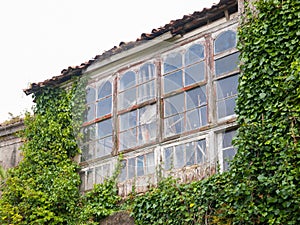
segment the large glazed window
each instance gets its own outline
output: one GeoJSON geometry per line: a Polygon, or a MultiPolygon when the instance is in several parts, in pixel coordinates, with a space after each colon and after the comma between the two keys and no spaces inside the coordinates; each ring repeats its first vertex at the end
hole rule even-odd
{"type": "Polygon", "coordinates": [[[231,116],[235,114],[234,110],[235,106],[235,100],[237,96],[238,79],[238,75],[239,69],[238,70],[239,58],[239,53],[236,48],[236,31],[228,30],[223,32],[217,36],[214,42],[214,58],[215,72],[214,83],[216,90],[216,96],[217,118],[222,119],[231,116]]]}
{"type": "Polygon", "coordinates": [[[184,53],[178,52],[170,53],[165,59],[163,63],[163,93],[166,94],[200,82],[203,82],[205,79],[205,73],[204,50],[204,46],[201,44],[194,44],[188,48],[184,53]]]}
{"type": "Polygon", "coordinates": [[[129,71],[125,73],[120,76],[119,85],[118,105],[118,109],[121,110],[128,109],[136,105],[152,99],[156,99],[156,89],[155,80],[156,74],[155,65],[151,63],[147,63],[140,67],[138,71],[129,71]]]}
{"type": "Polygon", "coordinates": [[[163,154],[163,160],[164,164],[163,166],[165,170],[178,169],[180,169],[184,167],[198,164],[202,164],[208,161],[208,155],[206,146],[206,142],[205,138],[200,140],[194,141],[169,147],[165,148],[163,154]]]}
{"type": "Polygon", "coordinates": [[[113,129],[112,106],[113,102],[112,97],[112,84],[110,80],[104,80],[99,82],[93,87],[87,87],[86,97],[87,107],[84,127],[82,128],[83,136],[84,136],[82,146],[81,145],[82,150],[81,161],[86,161],[110,155],[112,151],[113,147],[112,141],[113,133],[113,129]]]}

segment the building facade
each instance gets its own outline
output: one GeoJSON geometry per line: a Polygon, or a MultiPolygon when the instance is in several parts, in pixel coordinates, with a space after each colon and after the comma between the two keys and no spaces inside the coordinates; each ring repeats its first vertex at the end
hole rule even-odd
{"type": "Polygon", "coordinates": [[[234,0],[222,0],[217,4],[208,9],[185,16],[153,31],[149,34],[143,34],[135,42],[123,43],[83,64],[63,70],[61,75],[31,86],[25,93],[30,94],[42,90],[44,86],[62,86],[68,84],[73,76],[89,77],[86,92],[86,105],[85,120],[82,126],[84,137],[80,145],[82,152],[79,162],[81,167],[82,191],[91,190],[94,184],[100,183],[114,172],[120,155],[122,155],[122,169],[119,178],[119,195],[126,196],[134,189],[138,192],[144,192],[162,177],[171,175],[178,178],[183,182],[202,179],[218,171],[223,171],[229,169],[229,160],[236,154],[231,142],[237,129],[236,116],[234,111],[237,94],[239,67],[239,53],[237,49],[237,32],[242,6],[241,2],[234,0]]]}

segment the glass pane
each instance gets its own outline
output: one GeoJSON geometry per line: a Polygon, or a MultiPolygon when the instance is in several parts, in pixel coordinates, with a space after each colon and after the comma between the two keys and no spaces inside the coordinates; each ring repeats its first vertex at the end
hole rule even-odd
{"type": "Polygon", "coordinates": [[[232,31],[228,30],[230,31],[226,31],[220,34],[215,41],[215,45],[214,48],[215,54],[218,53],[220,53],[224,51],[228,50],[235,47],[236,45],[236,33],[232,31]]]}
{"type": "Polygon", "coordinates": [[[93,104],[89,105],[87,105],[87,108],[85,114],[85,121],[87,122],[92,120],[95,119],[95,105],[93,104]]]}
{"type": "Polygon", "coordinates": [[[155,76],[155,65],[151,63],[146,63],[148,64],[145,64],[140,68],[138,76],[139,76],[138,79],[138,83],[143,83],[149,80],[154,78],[155,76]]]}
{"type": "Polygon", "coordinates": [[[184,105],[185,100],[184,99],[184,93],[180,93],[180,94],[175,95],[165,99],[164,104],[164,111],[165,117],[176,114],[183,112],[185,110],[184,105]]]}
{"type": "Polygon", "coordinates": [[[236,130],[230,130],[232,131],[227,131],[223,133],[222,147],[225,148],[232,146],[232,141],[234,136],[235,138],[236,132],[236,130]]]}
{"type": "Polygon", "coordinates": [[[204,49],[203,45],[199,44],[193,44],[188,50],[185,55],[185,65],[189,65],[193,63],[197,62],[204,58],[204,49]]]}
{"type": "Polygon", "coordinates": [[[195,153],[194,142],[190,142],[185,144],[186,152],[186,164],[184,165],[188,166],[196,164],[195,163],[195,153]]]}
{"type": "Polygon", "coordinates": [[[236,101],[235,103],[236,96],[233,96],[235,97],[224,99],[226,100],[221,100],[217,102],[217,106],[218,118],[222,118],[227,116],[234,115],[235,113],[234,109],[235,111],[236,101]]]}
{"type": "Polygon", "coordinates": [[[107,137],[103,139],[101,139],[97,141],[96,156],[97,158],[105,156],[110,155],[112,151],[112,137],[110,136],[108,137],[107,137]]]}
{"type": "Polygon", "coordinates": [[[154,80],[139,86],[138,89],[138,97],[137,102],[140,103],[147,101],[151,99],[155,99],[156,95],[155,82],[154,80]]]}
{"type": "Polygon", "coordinates": [[[98,89],[98,99],[100,99],[108,96],[112,94],[112,86],[110,82],[111,81],[106,81],[106,82],[101,84],[98,89]]]}
{"type": "Polygon", "coordinates": [[[185,157],[184,159],[185,154],[184,149],[184,145],[179,145],[175,147],[175,154],[174,167],[177,168],[182,168],[185,164],[185,157]]]}
{"type": "Polygon", "coordinates": [[[120,120],[119,119],[120,123],[120,131],[126,130],[130,128],[138,126],[137,125],[137,110],[133,110],[135,111],[131,111],[123,114],[119,116],[120,120]]]}
{"type": "Polygon", "coordinates": [[[204,126],[207,125],[207,108],[205,105],[203,108],[202,106],[199,110],[200,112],[199,116],[200,114],[200,126],[204,126]]]}
{"type": "Polygon", "coordinates": [[[182,72],[183,74],[182,70],[180,70],[178,71],[173,73],[165,76],[163,77],[164,87],[164,92],[165,94],[175,90],[177,90],[183,87],[182,72]]]}
{"type": "Polygon", "coordinates": [[[119,181],[122,182],[126,180],[127,178],[127,162],[128,161],[125,160],[121,161],[121,172],[119,176],[119,181]]]}
{"type": "Polygon", "coordinates": [[[206,99],[206,86],[201,86],[203,87],[198,87],[194,89],[187,91],[186,94],[187,110],[192,109],[193,109],[202,105],[206,105],[207,100],[206,99]]]}
{"type": "Polygon", "coordinates": [[[140,177],[138,176],[143,176],[144,174],[144,156],[142,155],[143,156],[138,156],[137,159],[137,176],[140,177]]]}
{"type": "Polygon", "coordinates": [[[130,87],[135,86],[136,84],[136,76],[135,72],[131,71],[129,71],[127,72],[121,76],[120,81],[120,89],[121,91],[129,88],[130,87]]]}
{"type": "Polygon", "coordinates": [[[156,104],[152,104],[154,105],[149,105],[139,109],[139,125],[145,124],[149,124],[156,121],[156,104]]]}
{"type": "Polygon", "coordinates": [[[92,189],[93,187],[94,180],[93,179],[94,175],[93,170],[88,170],[87,173],[87,189],[92,189]]]}
{"type": "Polygon", "coordinates": [[[108,97],[108,98],[103,99],[97,103],[97,117],[101,117],[105,115],[111,114],[112,110],[112,97],[108,97]]]}
{"type": "Polygon", "coordinates": [[[156,122],[153,123],[144,125],[143,125],[139,127],[139,143],[141,144],[148,143],[150,141],[155,140],[156,136],[156,122]]]}
{"type": "Polygon", "coordinates": [[[182,55],[179,53],[172,53],[168,55],[168,56],[164,62],[164,73],[167,73],[182,67],[182,55]]]}
{"type": "Polygon", "coordinates": [[[96,181],[97,184],[101,183],[110,176],[110,168],[109,164],[105,164],[105,165],[100,166],[95,169],[95,173],[96,181]]]}
{"type": "Polygon", "coordinates": [[[205,76],[204,73],[204,62],[201,62],[199,63],[189,67],[185,68],[185,86],[188,86],[195,83],[202,81],[204,81],[205,76]]]}
{"type": "Polygon", "coordinates": [[[182,133],[184,130],[184,124],[183,115],[181,114],[170,117],[164,120],[165,136],[171,136],[173,135],[182,133]]]}
{"type": "Polygon", "coordinates": [[[196,129],[200,127],[200,114],[199,116],[200,111],[197,109],[187,112],[187,116],[186,121],[187,119],[186,125],[186,129],[187,131],[196,129]]]}
{"type": "Polygon", "coordinates": [[[109,119],[102,121],[98,123],[97,122],[98,128],[98,138],[101,138],[108,135],[112,135],[112,119],[109,119]]]}
{"type": "Polygon", "coordinates": [[[121,133],[120,134],[119,136],[120,150],[122,150],[126,149],[131,148],[137,145],[136,129],[135,128],[121,133]]]}
{"type": "Polygon", "coordinates": [[[128,159],[128,179],[130,179],[134,177],[135,177],[136,173],[135,175],[136,165],[136,158],[130,158],[132,159],[128,159]]]}
{"type": "Polygon", "coordinates": [[[166,170],[170,170],[172,168],[173,162],[173,148],[171,147],[167,148],[166,148],[164,152],[164,169],[166,170]]]}
{"type": "Polygon", "coordinates": [[[149,153],[145,155],[146,159],[146,174],[149,175],[147,174],[151,174],[155,173],[155,166],[154,153],[152,152],[150,153],[149,153]]]}
{"type": "Polygon", "coordinates": [[[238,82],[238,75],[234,75],[234,76],[227,77],[223,79],[218,80],[216,84],[217,84],[217,98],[218,100],[230,97],[237,94],[238,82]]]}
{"type": "Polygon", "coordinates": [[[228,170],[229,168],[230,161],[233,159],[236,153],[236,149],[232,148],[224,150],[223,151],[223,168],[224,170],[228,170]]]}
{"type": "Polygon", "coordinates": [[[132,89],[127,90],[119,94],[118,99],[119,100],[118,103],[119,109],[124,109],[129,108],[135,105],[136,103],[136,88],[132,88],[132,89]]]}
{"type": "Polygon", "coordinates": [[[200,141],[196,142],[197,146],[196,145],[197,159],[197,163],[200,164],[206,161],[206,141],[204,140],[198,140],[200,141]]]}
{"type": "Polygon", "coordinates": [[[232,54],[216,60],[215,62],[215,66],[216,74],[217,77],[225,73],[227,73],[233,71],[237,69],[239,64],[239,52],[232,54]]]}
{"type": "Polygon", "coordinates": [[[88,144],[87,144],[81,147],[82,152],[81,157],[81,162],[83,162],[94,158],[94,147],[95,147],[94,143],[90,143],[88,144]]]}
{"type": "Polygon", "coordinates": [[[88,87],[86,90],[86,103],[88,104],[94,102],[96,99],[95,100],[96,96],[95,89],[91,87],[88,87]]]}
{"type": "Polygon", "coordinates": [[[83,137],[83,141],[84,143],[94,140],[96,136],[95,134],[96,132],[95,127],[94,125],[90,125],[90,126],[85,127],[82,129],[83,137]]]}

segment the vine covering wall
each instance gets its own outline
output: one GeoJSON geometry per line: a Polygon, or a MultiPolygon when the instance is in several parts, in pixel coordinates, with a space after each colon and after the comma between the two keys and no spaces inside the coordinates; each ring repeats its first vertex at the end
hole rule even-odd
{"type": "Polygon", "coordinates": [[[239,42],[238,47],[241,52],[241,73],[239,79],[239,92],[236,109],[239,127],[234,143],[238,151],[227,172],[216,174],[206,179],[186,184],[180,184],[172,178],[163,179],[153,188],[143,195],[132,194],[125,202],[117,196],[116,183],[118,170],[110,180],[95,186],[94,190],[83,196],[79,194],[78,188],[80,181],[78,173],[79,166],[71,160],[79,151],[76,140],[83,109],[83,98],[82,83],[67,91],[59,88],[48,88],[35,96],[36,107],[34,116],[25,118],[26,128],[23,135],[26,141],[22,148],[24,159],[18,166],[8,172],[0,201],[0,224],[98,224],[101,219],[119,210],[129,211],[137,224],[300,224],[300,214],[299,208],[300,194],[300,148],[299,144],[300,128],[300,2],[293,0],[257,0],[255,4],[256,10],[254,14],[246,2],[245,14],[239,30],[239,42]]]}

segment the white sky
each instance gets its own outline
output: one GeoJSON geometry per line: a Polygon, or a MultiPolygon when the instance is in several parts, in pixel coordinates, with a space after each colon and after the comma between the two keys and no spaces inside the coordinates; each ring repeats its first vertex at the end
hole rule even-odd
{"type": "Polygon", "coordinates": [[[195,11],[201,11],[204,7],[209,8],[220,0],[164,0],[140,1],[133,0],[121,1],[111,0],[107,1],[91,0],[0,0],[0,61],[1,71],[0,94],[0,123],[10,118],[9,112],[15,116],[22,115],[27,111],[31,111],[32,103],[32,96],[27,96],[22,92],[30,83],[43,81],[57,75],[64,69],[70,66],[78,65],[116,46],[121,42],[135,41],[143,33],[151,33],[152,29],[163,26],[172,20],[181,19],[184,15],[193,13],[195,11]]]}

